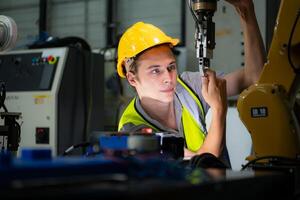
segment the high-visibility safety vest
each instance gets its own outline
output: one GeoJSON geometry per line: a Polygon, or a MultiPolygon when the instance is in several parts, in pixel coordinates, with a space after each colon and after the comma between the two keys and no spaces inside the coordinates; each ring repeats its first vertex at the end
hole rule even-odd
{"type": "MultiPolygon", "coordinates": [[[[201,147],[204,141],[205,137],[206,128],[205,127],[205,115],[203,107],[199,98],[195,92],[179,77],[177,77],[177,83],[178,81],[176,95],[181,103],[182,109],[182,116],[181,118],[183,129],[186,145],[189,150],[195,152],[201,147]]],[[[129,104],[123,113],[119,122],[118,130],[120,131],[126,123],[131,123],[135,125],[135,126],[144,125],[153,129],[154,132],[164,132],[162,130],[152,123],[147,120],[136,108],[136,98],[134,98],[129,104]]]]}

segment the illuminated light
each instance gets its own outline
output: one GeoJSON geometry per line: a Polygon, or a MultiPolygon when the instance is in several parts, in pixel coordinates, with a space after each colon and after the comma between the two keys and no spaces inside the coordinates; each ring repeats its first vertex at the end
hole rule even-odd
{"type": "Polygon", "coordinates": [[[47,63],[48,62],[48,58],[44,57],[42,59],[43,63],[47,63]]]}
{"type": "Polygon", "coordinates": [[[149,134],[153,132],[152,128],[142,128],[141,131],[143,133],[149,133],[149,134]]]}
{"type": "Polygon", "coordinates": [[[57,58],[53,56],[48,56],[48,63],[51,64],[55,64],[57,62],[57,58]]]}
{"type": "Polygon", "coordinates": [[[37,58],[33,57],[35,58],[32,58],[32,64],[37,64],[37,58]]]}

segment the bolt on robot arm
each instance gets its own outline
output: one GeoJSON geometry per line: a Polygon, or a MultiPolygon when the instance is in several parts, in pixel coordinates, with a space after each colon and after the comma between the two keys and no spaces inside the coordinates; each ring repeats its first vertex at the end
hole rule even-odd
{"type": "Polygon", "coordinates": [[[189,0],[189,6],[193,17],[195,21],[196,30],[195,35],[195,40],[196,56],[199,60],[199,70],[202,76],[205,74],[205,70],[210,67],[210,61],[213,57],[213,50],[215,47],[215,23],[211,20],[217,7],[217,0],[189,0]]]}

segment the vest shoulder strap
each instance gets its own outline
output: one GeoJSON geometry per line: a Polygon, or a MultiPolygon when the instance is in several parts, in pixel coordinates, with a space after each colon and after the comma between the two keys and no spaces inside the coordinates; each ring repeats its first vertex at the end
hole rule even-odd
{"type": "Polygon", "coordinates": [[[199,97],[198,96],[190,86],[186,83],[185,82],[180,76],[177,76],[177,79],[178,83],[182,85],[182,88],[183,86],[185,90],[186,89],[189,93],[200,109],[201,111],[201,112],[203,118],[205,116],[204,109],[199,97]]]}

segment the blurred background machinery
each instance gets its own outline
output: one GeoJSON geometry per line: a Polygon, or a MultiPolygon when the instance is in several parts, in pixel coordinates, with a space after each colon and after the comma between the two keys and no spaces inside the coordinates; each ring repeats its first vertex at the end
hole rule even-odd
{"type": "Polygon", "coordinates": [[[65,149],[73,144],[79,143],[86,140],[87,134],[94,130],[99,130],[103,129],[103,121],[104,95],[102,91],[104,90],[103,76],[103,57],[99,54],[95,54],[81,49],[71,48],[51,48],[47,49],[43,49],[16,51],[0,54],[0,80],[4,81],[6,85],[6,97],[5,104],[9,112],[10,111],[22,113],[22,118],[19,120],[21,125],[21,138],[20,147],[50,147],[55,155],[61,154],[65,149]]]}

